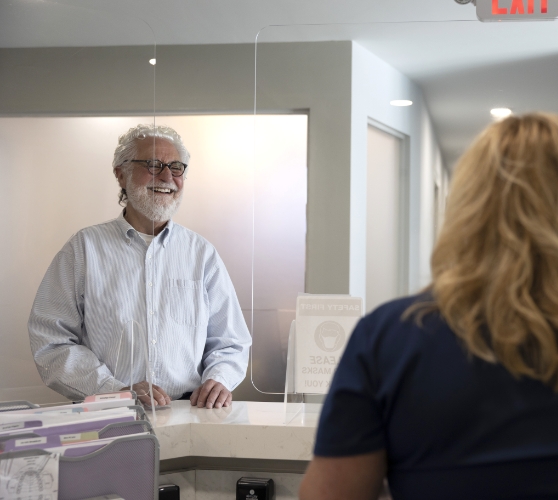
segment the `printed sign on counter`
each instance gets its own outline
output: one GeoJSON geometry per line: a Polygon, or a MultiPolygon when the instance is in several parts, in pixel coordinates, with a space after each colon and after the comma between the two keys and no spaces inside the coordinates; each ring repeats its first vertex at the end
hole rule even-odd
{"type": "Polygon", "coordinates": [[[332,377],[349,338],[356,324],[363,314],[363,299],[340,295],[302,295],[297,298],[296,329],[295,337],[296,351],[295,392],[300,393],[313,393],[324,394],[328,392],[332,377]]]}

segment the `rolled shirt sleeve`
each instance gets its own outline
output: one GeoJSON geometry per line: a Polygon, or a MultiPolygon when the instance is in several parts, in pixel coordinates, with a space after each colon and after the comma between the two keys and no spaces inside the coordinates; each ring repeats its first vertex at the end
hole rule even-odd
{"type": "Polygon", "coordinates": [[[38,290],[31,312],[28,324],[31,350],[39,373],[46,385],[57,392],[72,400],[83,399],[86,395],[120,389],[126,385],[115,379],[109,369],[90,349],[83,345],[83,310],[84,306],[83,295],[83,260],[81,255],[76,254],[75,241],[68,243],[56,256],[49,268],[38,290]]]}
{"type": "Polygon", "coordinates": [[[231,392],[245,377],[249,356],[249,348],[251,344],[251,337],[249,333],[240,308],[234,288],[224,264],[215,251],[214,259],[215,265],[207,275],[205,284],[209,303],[209,318],[207,330],[207,336],[203,358],[203,367],[202,384],[209,378],[221,383],[231,392]]]}

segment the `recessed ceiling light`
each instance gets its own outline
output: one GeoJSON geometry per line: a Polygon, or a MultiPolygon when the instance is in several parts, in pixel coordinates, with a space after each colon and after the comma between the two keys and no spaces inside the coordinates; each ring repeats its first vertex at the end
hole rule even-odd
{"type": "Polygon", "coordinates": [[[151,65],[156,65],[156,59],[154,58],[152,59],[150,59],[149,62],[151,65]]]}
{"type": "Polygon", "coordinates": [[[389,103],[393,106],[402,107],[410,106],[414,103],[410,100],[393,100],[389,103]]]}
{"type": "Polygon", "coordinates": [[[512,110],[508,108],[495,108],[490,111],[490,112],[493,118],[499,120],[506,118],[511,115],[512,115],[512,110]]]}

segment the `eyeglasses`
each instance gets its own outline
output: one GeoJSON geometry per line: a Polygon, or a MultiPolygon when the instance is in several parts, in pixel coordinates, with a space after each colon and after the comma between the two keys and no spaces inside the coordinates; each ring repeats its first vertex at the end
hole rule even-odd
{"type": "Polygon", "coordinates": [[[130,162],[141,163],[153,175],[159,175],[163,171],[165,167],[168,167],[173,177],[179,177],[183,175],[187,166],[187,165],[179,161],[174,161],[169,163],[165,163],[159,160],[129,160],[130,162]]]}

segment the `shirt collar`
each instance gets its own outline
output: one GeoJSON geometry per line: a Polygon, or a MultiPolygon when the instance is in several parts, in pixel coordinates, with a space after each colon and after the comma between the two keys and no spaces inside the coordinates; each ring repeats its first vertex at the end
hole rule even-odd
{"type": "MultiPolygon", "coordinates": [[[[119,226],[121,228],[122,234],[128,244],[130,243],[134,233],[139,233],[133,226],[128,223],[124,217],[125,208],[117,218],[116,222],[119,226]]],[[[164,229],[154,239],[159,239],[165,248],[170,238],[170,235],[174,226],[174,223],[171,218],[167,223],[164,229]]]]}

